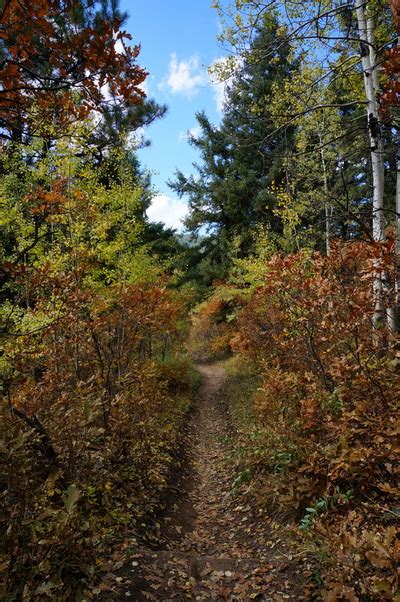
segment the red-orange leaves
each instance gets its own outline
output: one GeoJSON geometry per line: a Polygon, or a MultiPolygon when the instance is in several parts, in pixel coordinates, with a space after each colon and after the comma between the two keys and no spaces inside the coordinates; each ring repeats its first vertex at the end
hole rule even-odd
{"type": "Polygon", "coordinates": [[[400,1],[398,0],[389,0],[389,4],[391,9],[395,25],[397,32],[400,33],[400,1]]]}
{"type": "Polygon", "coordinates": [[[33,600],[41,584],[57,582],[57,599],[68,600],[73,598],[82,579],[86,584],[92,580],[102,554],[110,547],[117,536],[124,539],[128,525],[131,539],[137,522],[146,513],[150,514],[160,492],[164,486],[178,427],[186,407],[183,396],[176,400],[177,386],[184,397],[189,392],[188,365],[179,361],[177,351],[182,345],[178,323],[183,310],[177,295],[160,283],[152,285],[111,285],[103,294],[84,285],[81,272],[71,267],[67,273],[56,272],[51,265],[20,271],[18,284],[24,297],[30,299],[32,328],[25,336],[9,337],[2,347],[13,365],[8,380],[2,384],[7,394],[0,399],[1,433],[4,443],[0,448],[3,499],[2,512],[8,529],[4,537],[1,560],[7,592],[22,591],[33,600]],[[68,511],[68,522],[61,521],[65,507],[68,511]],[[82,559],[77,572],[77,558],[82,559]],[[66,568],[60,577],[60,566],[66,568]]]}
{"type": "Polygon", "coordinates": [[[52,190],[47,190],[41,187],[34,190],[25,196],[24,202],[30,214],[33,216],[39,217],[45,221],[51,220],[56,215],[64,213],[67,200],[67,184],[64,178],[57,178],[52,184],[52,190]]]}
{"type": "MultiPolygon", "coordinates": [[[[256,397],[256,408],[259,421],[273,430],[282,441],[291,439],[293,445],[305,445],[311,431],[322,442],[339,440],[345,435],[349,448],[357,446],[362,438],[380,434],[399,392],[399,386],[391,367],[392,353],[382,356],[388,335],[384,327],[372,334],[372,265],[379,259],[381,268],[392,277],[393,259],[390,240],[387,245],[372,246],[362,243],[334,244],[329,258],[316,254],[301,253],[287,257],[275,256],[268,264],[265,285],[257,290],[239,317],[239,330],[234,340],[234,349],[253,360],[263,375],[263,383],[256,397]]],[[[351,481],[351,467],[360,466],[354,455],[341,469],[333,461],[335,480],[340,476],[351,481]]],[[[375,453],[374,458],[364,454],[366,464],[373,475],[384,460],[384,455],[375,453]]],[[[385,302],[388,306],[392,302],[389,290],[385,302]]],[[[376,445],[370,441],[371,450],[376,445]]]]}
{"type": "Polygon", "coordinates": [[[114,102],[125,104],[139,104],[144,95],[139,86],[148,75],[136,62],[140,50],[140,46],[129,47],[131,36],[120,29],[120,22],[96,15],[96,3],[85,0],[8,0],[0,13],[0,47],[2,58],[0,73],[0,125],[11,139],[18,140],[22,139],[31,108],[36,107],[42,117],[50,121],[55,118],[59,122],[82,118],[94,109],[99,110],[103,102],[108,102],[107,87],[111,89],[114,102]],[[122,52],[117,43],[122,43],[122,52]]]}
{"type": "Polygon", "coordinates": [[[399,521],[396,507],[399,488],[398,449],[400,382],[397,365],[398,343],[384,325],[373,329],[373,279],[376,272],[385,278],[384,310],[388,310],[394,302],[394,258],[393,239],[377,244],[358,242],[332,244],[330,257],[306,251],[287,256],[276,255],[267,264],[264,284],[255,290],[246,306],[238,315],[233,345],[240,367],[249,363],[257,381],[257,388],[252,397],[254,425],[242,442],[246,451],[244,464],[258,469],[252,493],[263,497],[261,504],[274,508],[277,514],[294,517],[306,533],[307,550],[314,532],[317,550],[322,540],[324,553],[331,560],[320,568],[324,600],[393,600],[398,589],[398,545],[393,528],[389,533],[390,546],[384,544],[386,528],[399,521]]]}

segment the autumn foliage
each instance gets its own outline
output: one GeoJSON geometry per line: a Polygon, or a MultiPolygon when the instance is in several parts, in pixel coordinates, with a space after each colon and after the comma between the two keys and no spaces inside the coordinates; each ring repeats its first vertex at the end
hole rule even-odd
{"type": "MultiPolygon", "coordinates": [[[[399,413],[398,402],[400,391],[398,346],[383,326],[374,332],[372,325],[373,301],[373,265],[379,264],[389,280],[393,274],[393,251],[391,241],[377,247],[362,242],[333,245],[330,257],[308,251],[286,256],[274,255],[265,267],[265,283],[255,289],[243,309],[238,308],[231,332],[231,346],[236,357],[236,374],[245,374],[244,365],[254,373],[255,383],[251,403],[241,398],[236,401],[253,420],[241,426],[239,475],[253,475],[248,492],[268,507],[277,519],[298,524],[301,554],[323,572],[323,590],[328,600],[392,600],[398,588],[397,567],[400,549],[396,537],[396,502],[399,481],[398,460],[399,413]]],[[[388,291],[386,300],[387,306],[392,302],[388,291]]]]}
{"type": "MultiPolygon", "coordinates": [[[[382,208],[369,212],[375,181],[370,180],[368,131],[355,137],[347,122],[359,122],[357,102],[347,101],[361,86],[360,69],[342,83],[326,77],[294,51],[276,17],[261,19],[256,51],[233,76],[221,128],[212,126],[205,115],[198,116],[202,134],[192,140],[207,162],[199,180],[179,173],[174,187],[179,194],[192,194],[192,213],[188,221],[194,232],[210,224],[209,238],[187,247],[171,232],[148,222],[146,215],[153,191],[137,160],[130,134],[166,111],[152,100],[146,105],[141,87],[148,73],[137,63],[140,48],[123,28],[124,19],[113,0],[4,0],[0,5],[0,232],[2,237],[0,283],[0,600],[78,600],[110,595],[110,571],[123,567],[127,552],[152,535],[148,527],[166,489],[196,380],[188,360],[228,359],[234,391],[226,397],[232,413],[232,457],[238,474],[232,484],[232,496],[244,485],[250,513],[264,507],[277,528],[292,535],[310,599],[357,602],[399,599],[399,452],[400,342],[394,315],[398,305],[395,241],[389,227],[374,239],[374,221],[382,208]],[[298,105],[299,114],[284,125],[275,118],[305,85],[309,103],[315,91],[318,114],[298,105]],[[202,301],[189,312],[188,306],[202,295],[202,301]]],[[[390,121],[392,107],[399,107],[400,46],[387,49],[379,72],[381,115],[390,121]]],[[[377,127],[376,141],[395,138],[371,113],[367,127],[377,127]]],[[[334,44],[335,60],[347,65],[354,38],[345,50],[334,44]]],[[[383,177],[394,162],[393,148],[382,163],[383,177]]],[[[400,2],[390,1],[398,31],[400,2]]],[[[384,207],[387,224],[392,224],[395,212],[384,207]]],[[[327,33],[340,32],[346,18],[327,33]]],[[[393,184],[384,194],[394,198],[393,184]]]]}
{"type": "Polygon", "coordinates": [[[400,32],[400,4],[399,0],[389,0],[389,4],[392,12],[394,23],[397,31],[400,32]]]}
{"type": "Polygon", "coordinates": [[[232,295],[232,291],[221,283],[215,286],[208,298],[201,303],[197,305],[192,314],[192,327],[188,344],[189,349],[194,358],[200,361],[215,359],[220,359],[230,353],[230,343],[235,331],[233,322],[232,324],[229,318],[233,318],[237,309],[240,305],[240,295],[232,295]]]}
{"type": "MultiPolygon", "coordinates": [[[[115,2],[36,0],[32,2],[5,0],[0,9],[0,134],[3,139],[0,161],[1,294],[0,369],[0,445],[1,491],[0,599],[68,600],[91,595],[116,547],[121,551],[128,534],[132,543],[155,508],[166,485],[182,421],[191,399],[191,370],[181,351],[185,330],[185,299],[170,286],[164,262],[143,243],[148,192],[132,150],[125,145],[126,135],[111,118],[118,147],[105,149],[101,129],[113,110],[130,116],[129,132],[146,118],[146,105],[134,112],[145,96],[140,88],[147,74],[137,63],[139,46],[131,47],[115,2]]],[[[153,101],[149,121],[159,112],[153,101]]]]}
{"type": "Polygon", "coordinates": [[[121,24],[118,16],[108,16],[95,10],[97,3],[84,0],[5,0],[0,11],[0,80],[2,84],[0,92],[0,125],[3,137],[22,142],[28,132],[33,133],[53,126],[59,133],[72,120],[85,118],[92,110],[100,111],[103,103],[118,102],[123,105],[140,103],[145,95],[140,88],[147,74],[136,62],[140,50],[139,46],[130,46],[131,35],[120,29],[121,24]],[[40,118],[32,129],[34,114],[40,118]]]}
{"type": "MultiPolygon", "coordinates": [[[[4,351],[13,364],[4,385],[6,389],[1,412],[2,519],[9,526],[1,551],[3,574],[2,593],[24,591],[24,599],[66,599],[85,589],[93,580],[106,547],[130,529],[130,533],[137,531],[141,516],[148,516],[165,484],[178,427],[187,404],[188,385],[174,373],[181,384],[180,402],[168,390],[169,376],[159,362],[171,361],[181,336],[176,324],[183,307],[172,293],[162,287],[151,285],[114,286],[105,297],[83,288],[80,273],[60,274],[45,268],[28,275],[35,291],[31,302],[36,316],[53,314],[49,324],[21,337],[10,337],[4,351]]],[[[182,365],[180,371],[184,378],[188,368],[182,365]]]]}

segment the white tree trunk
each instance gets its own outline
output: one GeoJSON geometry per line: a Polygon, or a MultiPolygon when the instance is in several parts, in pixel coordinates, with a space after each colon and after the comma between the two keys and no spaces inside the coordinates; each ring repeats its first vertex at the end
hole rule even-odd
{"type": "MultiPolygon", "coordinates": [[[[355,5],[361,48],[363,75],[367,104],[368,129],[371,147],[371,156],[373,183],[373,241],[380,242],[384,240],[384,229],[385,225],[383,208],[384,184],[384,169],[383,146],[381,135],[380,122],[377,99],[378,86],[377,59],[375,49],[374,24],[372,19],[366,19],[365,9],[367,4],[366,0],[356,0],[355,5]]],[[[375,308],[373,320],[375,327],[379,327],[384,321],[382,291],[383,286],[378,264],[376,265],[377,273],[374,282],[374,288],[375,308]]]]}
{"type": "MultiPolygon", "coordinates": [[[[330,255],[331,241],[331,224],[333,213],[333,206],[328,202],[329,192],[328,181],[327,168],[326,164],[322,132],[321,125],[319,122],[318,127],[318,135],[320,147],[320,155],[322,171],[323,181],[323,188],[325,197],[324,201],[325,223],[325,242],[326,254],[329,258],[330,255]]],[[[322,127],[325,127],[325,120],[323,119],[322,123],[322,127]]]]}
{"type": "MultiPolygon", "coordinates": [[[[398,326],[397,295],[393,297],[393,284],[389,280],[387,272],[384,272],[381,277],[382,283],[382,290],[386,303],[386,318],[388,327],[391,332],[397,332],[398,326]]],[[[379,81],[377,64],[378,62],[376,54],[375,35],[375,28],[373,20],[370,17],[367,21],[367,35],[369,46],[369,51],[372,73],[373,86],[375,91],[375,100],[379,89],[379,81]]],[[[381,147],[382,167],[382,178],[384,182],[384,164],[383,145],[380,138],[381,147]]],[[[384,231],[385,224],[383,198],[382,200],[382,223],[383,233],[382,240],[385,236],[384,231]]],[[[397,273],[396,275],[395,288],[397,292],[397,273]]],[[[382,186],[382,197],[383,193],[384,184],[382,186]]]]}
{"type": "Polygon", "coordinates": [[[332,217],[333,209],[331,205],[328,200],[329,193],[327,172],[325,159],[325,155],[322,146],[322,140],[320,135],[321,145],[321,149],[320,154],[321,162],[323,177],[323,186],[325,197],[324,207],[325,211],[325,234],[326,254],[329,258],[330,255],[331,235],[331,221],[332,217]]]}

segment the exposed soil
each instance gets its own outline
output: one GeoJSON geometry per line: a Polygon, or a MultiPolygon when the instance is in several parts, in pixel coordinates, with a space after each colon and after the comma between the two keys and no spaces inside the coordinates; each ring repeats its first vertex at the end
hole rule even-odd
{"type": "Polygon", "coordinates": [[[218,393],[225,374],[220,364],[198,365],[204,380],[199,391],[196,404],[191,416],[183,452],[184,463],[169,491],[168,506],[158,523],[158,537],[130,557],[128,566],[123,568],[118,579],[120,588],[118,594],[109,594],[108,600],[203,600],[232,601],[267,600],[303,600],[301,578],[277,535],[271,532],[266,513],[256,510],[250,501],[232,493],[233,469],[228,460],[230,449],[230,426],[223,402],[218,393]]]}

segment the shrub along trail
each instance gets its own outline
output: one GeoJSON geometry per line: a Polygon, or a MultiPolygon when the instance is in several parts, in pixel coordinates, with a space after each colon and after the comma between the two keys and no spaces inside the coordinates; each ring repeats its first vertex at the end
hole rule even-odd
{"type": "Polygon", "coordinates": [[[218,394],[224,375],[221,364],[199,365],[203,380],[188,429],[181,471],[172,487],[168,506],[159,523],[159,540],[155,546],[142,548],[132,556],[117,578],[120,588],[116,599],[123,600],[131,597],[135,600],[302,600],[299,573],[289,560],[283,544],[273,532],[265,515],[255,510],[241,494],[232,495],[233,469],[227,458],[231,450],[229,440],[232,434],[224,405],[218,394]]]}

